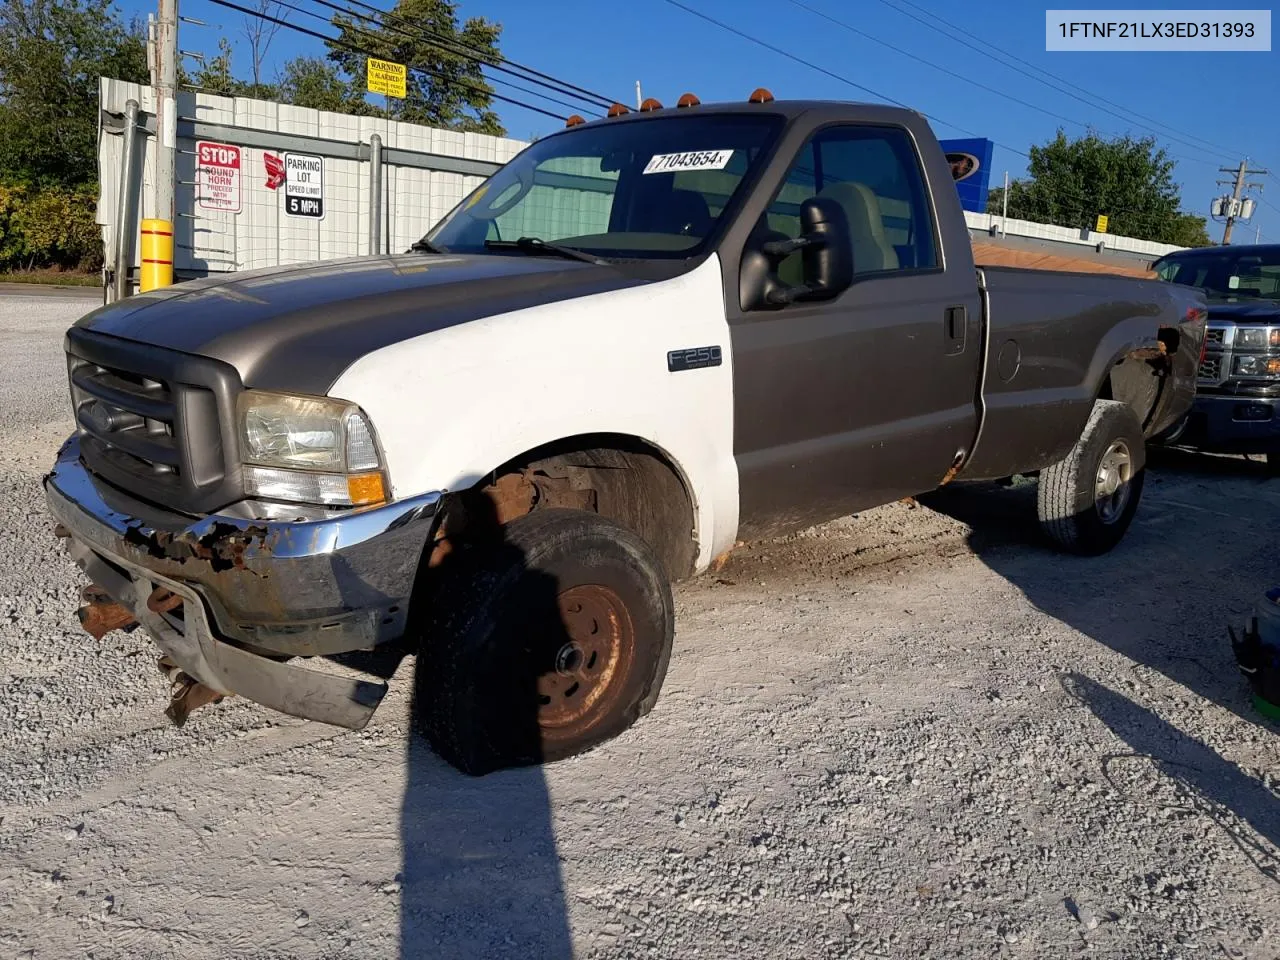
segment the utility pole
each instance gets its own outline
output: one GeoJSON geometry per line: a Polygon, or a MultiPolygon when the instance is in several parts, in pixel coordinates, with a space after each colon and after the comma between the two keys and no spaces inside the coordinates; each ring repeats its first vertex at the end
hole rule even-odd
{"type": "Polygon", "coordinates": [[[636,106],[638,110],[642,105],[642,98],[641,83],[638,79],[635,84],[636,92],[636,106]]]}
{"type": "Polygon", "coordinates": [[[175,217],[175,176],[177,109],[176,104],[176,76],[178,53],[178,0],[158,0],[158,9],[155,24],[155,76],[154,91],[156,122],[156,161],[154,185],[153,218],[173,224],[175,217]]]}
{"type": "Polygon", "coordinates": [[[176,99],[178,0],[159,0],[156,18],[149,26],[151,53],[150,63],[155,115],[156,144],[154,186],[151,217],[142,219],[140,226],[141,260],[139,275],[139,291],[143,292],[173,284],[175,201],[175,178],[177,110],[176,99]]]}
{"type": "Polygon", "coordinates": [[[1002,235],[1007,234],[1007,216],[1008,204],[1009,182],[1009,176],[1008,171],[1004,171],[1004,181],[1002,195],[1002,216],[1001,231],[1002,235]]]}
{"type": "Polygon", "coordinates": [[[1216,182],[1221,185],[1233,185],[1233,191],[1226,209],[1226,216],[1222,244],[1229,245],[1234,224],[1241,210],[1241,196],[1244,190],[1250,188],[1262,188],[1260,183],[1246,183],[1246,178],[1251,174],[1266,175],[1270,172],[1262,169],[1250,169],[1248,165],[1248,158],[1244,158],[1236,169],[1221,167],[1220,172],[1235,174],[1234,181],[1228,180],[1220,180],[1216,182]]]}

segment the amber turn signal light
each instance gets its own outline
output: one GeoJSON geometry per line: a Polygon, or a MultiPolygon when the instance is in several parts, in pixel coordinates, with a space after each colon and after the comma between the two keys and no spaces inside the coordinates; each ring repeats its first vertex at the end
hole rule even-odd
{"type": "Polygon", "coordinates": [[[352,505],[367,505],[384,503],[388,498],[382,473],[368,473],[347,476],[347,484],[350,501],[352,505]]]}

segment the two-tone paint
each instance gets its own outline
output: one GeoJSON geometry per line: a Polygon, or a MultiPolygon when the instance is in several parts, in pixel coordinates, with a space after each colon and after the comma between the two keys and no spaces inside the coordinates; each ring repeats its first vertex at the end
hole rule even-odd
{"type": "MultiPolygon", "coordinates": [[[[443,498],[492,480],[498,470],[552,444],[595,446],[612,438],[656,451],[675,471],[693,510],[693,571],[702,571],[738,540],[791,530],[928,490],[954,478],[983,479],[1042,469],[1069,454],[1099,397],[1130,401],[1150,436],[1181,417],[1191,402],[1203,334],[1201,296],[1185,288],[1119,277],[975,268],[965,221],[944,156],[924,118],[911,111],[879,106],[804,102],[697,108],[704,111],[772,111],[783,119],[783,133],[699,255],[685,260],[591,263],[507,252],[471,255],[412,253],[276,268],[190,283],[111,304],[86,316],[67,336],[72,378],[98,391],[116,389],[94,372],[115,366],[141,371],[144,391],[174,370],[194,381],[192,389],[148,403],[197,425],[208,448],[182,454],[209,482],[175,499],[142,476],[134,482],[96,448],[92,418],[64,450],[46,483],[51,509],[76,542],[85,570],[126,571],[132,603],[145,605],[147,584],[194,591],[208,607],[193,608],[201,651],[188,657],[202,682],[220,690],[258,681],[216,673],[218,663],[244,668],[243,647],[304,655],[373,646],[402,633],[417,555],[389,568],[380,549],[388,532],[421,544],[443,498]],[[897,128],[914,146],[935,232],[937,267],[862,274],[834,300],[760,306],[755,229],[801,147],[816,133],[846,124],[897,128]],[[235,396],[245,388],[334,397],[360,405],[375,427],[394,501],[347,527],[338,510],[294,522],[303,508],[249,503],[240,484],[235,396]],[[220,569],[198,567],[225,548],[220,569]]],[[[298,702],[283,692],[271,705],[298,713],[298,702]]],[[[350,706],[339,689],[316,700],[350,706]]],[[[602,122],[647,123],[642,115],[602,122]]]]}

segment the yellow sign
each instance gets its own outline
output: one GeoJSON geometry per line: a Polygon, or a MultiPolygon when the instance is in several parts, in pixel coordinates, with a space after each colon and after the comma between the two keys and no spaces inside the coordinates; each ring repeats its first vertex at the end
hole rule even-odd
{"type": "Polygon", "coordinates": [[[369,92],[400,98],[406,98],[407,67],[402,64],[381,60],[370,57],[367,61],[367,88],[369,92]]]}
{"type": "Polygon", "coordinates": [[[1095,228],[1095,232],[1104,234],[1107,233],[1108,225],[1108,215],[1098,215],[1095,228]]]}

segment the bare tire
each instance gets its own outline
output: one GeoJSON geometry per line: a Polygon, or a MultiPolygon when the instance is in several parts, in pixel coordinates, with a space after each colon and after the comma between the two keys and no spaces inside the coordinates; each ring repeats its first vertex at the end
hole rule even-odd
{"type": "Polygon", "coordinates": [[[1039,473],[1038,510],[1042,530],[1062,549],[1084,555],[1098,555],[1109,551],[1122,539],[1130,525],[1141,498],[1145,469],[1145,444],[1141,425],[1131,408],[1123,402],[1097,400],[1080,438],[1067,458],[1039,473]]]}
{"type": "Polygon", "coordinates": [[[554,761],[578,754],[622,732],[653,707],[665,676],[673,640],[674,616],[670,587],[661,562],[647,543],[631,531],[592,512],[546,508],[505,525],[501,542],[477,548],[450,573],[445,588],[437,591],[416,669],[415,708],[419,727],[439,755],[467,774],[480,775],[502,768],[554,761]]]}

